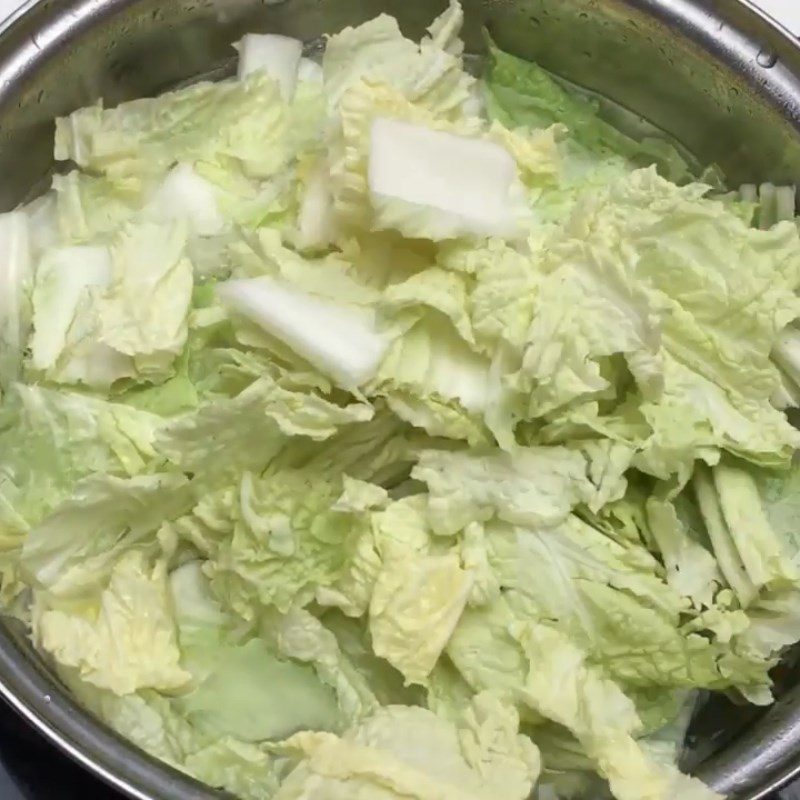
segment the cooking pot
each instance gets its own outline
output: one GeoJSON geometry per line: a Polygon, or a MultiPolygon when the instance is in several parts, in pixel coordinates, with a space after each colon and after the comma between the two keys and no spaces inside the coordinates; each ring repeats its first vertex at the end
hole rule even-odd
{"type": "MultiPolygon", "coordinates": [[[[565,79],[609,99],[604,111],[626,125],[652,123],[678,140],[703,163],[718,163],[732,185],[749,182],[800,183],[800,45],[749,3],[732,0],[465,0],[467,50],[480,55],[485,26],[502,48],[536,61],[565,79]]],[[[248,31],[273,31],[301,38],[313,48],[323,34],[386,12],[398,17],[409,36],[417,38],[444,0],[75,0],[39,0],[29,3],[0,29],[0,207],[5,211],[45,189],[52,166],[53,118],[103,98],[107,104],[159,93],[197,77],[225,77],[235,66],[231,44],[248,31]]],[[[108,730],[73,702],[46,664],[31,648],[19,624],[0,620],[0,694],[47,737],[102,778],[133,797],[145,800],[210,800],[227,796],[201,785],[146,756],[108,730]]],[[[768,710],[746,709],[717,698],[705,704],[694,722],[684,764],[720,792],[745,800],[761,798],[800,772],[800,690],[790,668],[778,675],[778,702],[768,710]]]]}

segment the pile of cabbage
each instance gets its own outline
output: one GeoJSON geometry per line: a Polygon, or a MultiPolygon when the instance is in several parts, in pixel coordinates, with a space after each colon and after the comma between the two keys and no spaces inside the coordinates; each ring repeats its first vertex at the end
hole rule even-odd
{"type": "Polygon", "coordinates": [[[726,692],[763,706],[772,702],[770,671],[800,634],[800,473],[792,461],[800,439],[783,410],[800,402],[800,239],[789,189],[726,193],[710,170],[698,179],[680,152],[662,138],[635,140],[605,122],[592,99],[568,91],[539,68],[490,46],[489,66],[480,81],[464,70],[460,7],[455,0],[417,45],[387,15],[329,37],[321,65],[303,57],[299,41],[251,34],[240,43],[240,76],[110,108],[89,107],[57,122],[56,159],[64,164],[47,195],[0,220],[0,596],[82,703],[141,748],[190,775],[249,800],[507,800],[614,797],[618,800],[710,800],[718,796],[675,766],[699,690],[726,692]]]}

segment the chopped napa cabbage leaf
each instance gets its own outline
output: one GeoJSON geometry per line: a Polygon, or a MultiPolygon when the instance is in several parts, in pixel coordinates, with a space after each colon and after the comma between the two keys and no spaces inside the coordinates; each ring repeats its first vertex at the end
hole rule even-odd
{"type": "MultiPolygon", "coordinates": [[[[481,118],[442,119],[423,105],[410,102],[400,91],[383,84],[359,83],[348,90],[342,100],[338,124],[334,128],[328,159],[335,210],[341,222],[369,230],[398,229],[406,238],[441,240],[464,236],[479,240],[493,234],[511,239],[525,240],[528,231],[537,221],[526,184],[551,180],[559,165],[556,147],[539,147],[539,136],[531,139],[527,133],[508,130],[497,124],[489,127],[481,118]],[[479,194],[472,196],[457,190],[462,186],[479,194]]],[[[553,141],[546,133],[540,142],[553,141]]],[[[531,188],[531,198],[538,194],[531,188]]]]}
{"type": "Polygon", "coordinates": [[[459,38],[464,16],[459,2],[452,2],[447,10],[429,28],[430,35],[419,44],[403,37],[396,20],[384,14],[355,28],[346,28],[329,39],[322,59],[326,93],[331,104],[338,104],[348,89],[360,82],[383,83],[399,91],[412,102],[417,102],[439,115],[459,115],[465,102],[469,99],[475,80],[463,70],[462,58],[463,44],[459,38]]]}
{"type": "Polygon", "coordinates": [[[154,219],[164,221],[186,219],[192,234],[210,237],[221,233],[226,225],[213,184],[204,178],[189,164],[179,164],[171,170],[149,200],[148,212],[154,219]]]}
{"type": "MultiPolygon", "coordinates": [[[[104,236],[110,236],[125,222],[132,219],[141,208],[151,183],[136,176],[113,179],[102,176],[90,175],[76,170],[64,175],[54,175],[53,180],[56,212],[60,236],[74,244],[86,243],[104,236]]],[[[166,210],[170,217],[180,213],[180,208],[165,202],[160,210],[166,210]]]]}
{"type": "Polygon", "coordinates": [[[328,734],[300,733],[283,744],[282,751],[302,756],[299,766],[289,775],[276,796],[277,800],[294,800],[298,798],[344,798],[362,795],[391,799],[410,798],[424,800],[465,798],[482,800],[500,796],[520,800],[528,796],[540,768],[538,749],[524,736],[519,734],[516,714],[492,695],[479,695],[463,712],[458,724],[446,722],[424,708],[392,706],[380,710],[368,720],[339,737],[328,734]]]}
{"type": "Polygon", "coordinates": [[[340,726],[338,711],[333,693],[317,677],[312,668],[289,661],[282,661],[261,639],[253,639],[243,644],[223,644],[209,647],[206,655],[200,646],[188,647],[187,652],[193,666],[202,665],[204,657],[212,661],[198,686],[180,698],[177,705],[194,727],[216,737],[230,736],[238,740],[254,743],[285,738],[301,730],[335,730],[340,726]]]}
{"type": "Polygon", "coordinates": [[[6,396],[0,423],[0,513],[4,540],[12,541],[46,518],[54,509],[69,498],[78,482],[94,474],[124,478],[148,472],[157,459],[154,443],[160,420],[152,414],[119,404],[79,394],[15,383],[6,396]]]}
{"type": "Polygon", "coordinates": [[[31,368],[58,383],[81,383],[93,388],[107,388],[119,380],[136,376],[151,378],[168,375],[174,360],[182,351],[188,337],[188,318],[193,282],[192,263],[185,257],[186,231],[181,224],[140,222],[124,228],[110,246],[78,245],[48,251],[40,265],[33,294],[34,332],[31,342],[31,368]]]}
{"type": "Polygon", "coordinates": [[[54,595],[69,597],[85,594],[100,585],[113,569],[118,556],[134,549],[159,550],[153,536],[163,523],[189,511],[193,500],[188,480],[180,474],[167,473],[138,476],[126,479],[95,475],[78,483],[70,497],[55,508],[52,514],[33,527],[24,541],[22,552],[22,564],[34,584],[54,595]]]}
{"type": "Polygon", "coordinates": [[[403,336],[396,339],[389,350],[372,385],[375,392],[386,397],[388,405],[398,416],[431,435],[466,440],[474,444],[487,441],[488,437],[482,418],[489,408],[491,396],[490,365],[485,358],[473,352],[446,323],[431,318],[420,321],[403,336]]]}
{"type": "Polygon", "coordinates": [[[312,665],[320,680],[334,691],[338,710],[337,720],[346,720],[348,724],[354,724],[376,710],[380,704],[372,689],[370,680],[356,668],[349,657],[342,649],[334,633],[312,614],[304,610],[294,608],[283,617],[278,625],[277,640],[279,652],[297,661],[312,665]]]}
{"type": "Polygon", "coordinates": [[[429,493],[428,514],[434,529],[440,535],[454,534],[476,520],[487,521],[496,517],[512,524],[556,525],[568,516],[573,507],[590,499],[594,489],[586,473],[586,460],[580,453],[557,447],[521,449],[512,453],[497,452],[489,454],[463,452],[430,451],[421,454],[413,476],[427,484],[429,493]]]}
{"type": "Polygon", "coordinates": [[[284,448],[291,437],[302,437],[315,441],[330,439],[342,427],[371,419],[374,412],[369,405],[355,403],[342,407],[312,392],[298,391],[265,374],[234,397],[213,399],[198,408],[169,420],[159,428],[155,445],[158,451],[178,467],[194,474],[205,484],[217,485],[240,475],[243,470],[260,471],[284,448]]]}
{"type": "Polygon", "coordinates": [[[424,683],[436,663],[459,619],[472,589],[472,577],[460,565],[457,555],[415,557],[391,560],[384,568],[374,586],[370,610],[370,629],[375,652],[398,668],[409,682],[424,683]]]}
{"type": "Polygon", "coordinates": [[[31,320],[31,297],[35,267],[31,250],[30,222],[25,213],[18,211],[0,215],[0,258],[2,262],[0,273],[0,342],[0,387],[5,388],[19,376],[23,360],[23,352],[30,332],[31,320]]]}
{"type": "Polygon", "coordinates": [[[432,541],[422,498],[413,496],[398,501],[373,515],[373,545],[376,558],[371,564],[371,598],[369,608],[369,628],[374,652],[396,667],[408,683],[426,684],[459,620],[473,590],[476,574],[466,565],[462,565],[458,551],[443,551],[432,541]]]}
{"type": "Polygon", "coordinates": [[[132,358],[101,341],[100,308],[103,290],[108,290],[113,280],[113,266],[110,250],[104,246],[84,245],[56,249],[47,253],[40,263],[33,293],[33,315],[34,333],[31,339],[31,368],[52,380],[65,383],[82,383],[95,388],[108,387],[121,378],[131,377],[136,373],[132,358]]]}
{"type": "Polygon", "coordinates": [[[566,125],[569,131],[569,147],[578,158],[585,158],[585,152],[604,159],[622,156],[634,165],[645,166],[655,163],[670,180],[682,182],[692,175],[685,159],[668,140],[645,137],[641,140],[633,139],[602,118],[597,100],[570,91],[538,65],[504,52],[492,44],[491,49],[491,63],[487,85],[487,100],[489,115],[507,125],[541,128],[557,123],[566,125]]]}
{"type": "Polygon", "coordinates": [[[43,252],[57,244],[60,238],[56,198],[52,192],[43,195],[23,206],[18,210],[24,213],[28,220],[32,256],[39,258],[43,252]]]}
{"type": "Polygon", "coordinates": [[[633,704],[614,683],[604,679],[601,673],[586,665],[583,654],[556,631],[544,626],[528,625],[515,628],[514,632],[529,659],[530,667],[522,694],[523,701],[548,718],[562,725],[574,734],[591,759],[597,764],[600,774],[608,780],[617,800],[667,800],[678,797],[694,800],[712,800],[722,798],[695,779],[684,776],[676,768],[660,764],[652,758],[634,737],[641,724],[633,704]],[[560,691],[552,692],[553,685],[559,685],[560,691]]]}
{"type": "Polygon", "coordinates": [[[98,599],[73,610],[44,598],[37,605],[34,620],[34,635],[44,650],[53,656],[60,665],[75,669],[86,682],[122,696],[147,688],[168,691],[180,689],[189,681],[191,675],[180,667],[180,656],[174,622],[170,612],[166,566],[162,560],[151,567],[142,553],[134,551],[123,555],[113,567],[107,588],[103,590],[98,599]]]}
{"type": "Polygon", "coordinates": [[[243,81],[198,84],[151,99],[134,100],[111,109],[92,106],[57,121],[55,157],[60,161],[72,160],[81,168],[116,178],[131,176],[150,178],[162,176],[176,162],[231,162],[253,178],[269,178],[286,166],[306,136],[316,136],[316,131],[291,129],[292,114],[281,98],[279,85],[267,75],[258,71],[243,81]]]}
{"type": "Polygon", "coordinates": [[[313,167],[304,187],[304,192],[300,205],[297,223],[297,245],[301,250],[324,249],[333,243],[336,238],[337,229],[329,173],[324,163],[319,163],[313,167]]]}
{"type": "Polygon", "coordinates": [[[193,267],[185,254],[186,230],[182,224],[143,223],[125,230],[111,249],[113,276],[107,292],[99,303],[100,343],[116,352],[132,358],[137,371],[146,377],[168,374],[176,357],[182,352],[188,338],[188,321],[193,285],[193,267]]]}
{"type": "Polygon", "coordinates": [[[342,494],[342,479],[307,468],[281,471],[260,477],[245,472],[236,486],[212,493],[200,502],[192,512],[174,523],[174,535],[191,544],[209,561],[208,570],[215,591],[242,616],[252,619],[260,605],[273,606],[286,613],[295,605],[306,606],[320,587],[332,586],[344,573],[364,526],[370,522],[366,512],[339,510],[334,503],[342,494]]]}
{"type": "Polygon", "coordinates": [[[217,291],[221,299],[233,310],[246,316],[270,334],[283,342],[309,363],[347,389],[356,389],[374,376],[389,345],[389,337],[379,330],[374,311],[350,305],[336,304],[267,277],[248,280],[235,280],[218,285],[217,291]],[[327,331],[324,339],[316,335],[317,326],[327,331]]]}
{"type": "Polygon", "coordinates": [[[320,64],[311,58],[303,57],[300,61],[298,69],[298,81],[314,84],[323,84],[324,80],[323,70],[320,64]]]}
{"type": "Polygon", "coordinates": [[[282,98],[290,102],[294,96],[302,52],[302,42],[294,38],[272,34],[247,34],[237,45],[239,56],[238,78],[242,81],[254,72],[263,71],[278,83],[282,98]]]}
{"type": "Polygon", "coordinates": [[[513,239],[524,233],[524,206],[520,201],[521,188],[515,162],[508,152],[495,143],[461,137],[445,132],[431,131],[425,127],[394,120],[378,118],[371,128],[368,184],[375,215],[373,225],[377,228],[394,228],[406,235],[437,240],[467,236],[492,236],[513,239]]]}

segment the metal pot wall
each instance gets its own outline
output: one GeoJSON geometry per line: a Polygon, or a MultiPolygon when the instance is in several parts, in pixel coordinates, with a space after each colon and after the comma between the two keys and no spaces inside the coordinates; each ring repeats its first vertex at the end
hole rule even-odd
{"type": "MultiPolygon", "coordinates": [[[[503,48],[534,59],[557,74],[613,100],[676,137],[703,162],[719,164],[732,183],[765,181],[800,183],[800,45],[749,4],[735,0],[464,0],[468,21],[466,36],[469,51],[481,52],[483,25],[503,48]]],[[[418,37],[444,0],[59,0],[40,0],[30,3],[0,30],[0,208],[9,209],[44,188],[52,166],[53,118],[103,98],[107,104],[158,93],[195,77],[225,75],[233,67],[232,43],[248,30],[280,32],[310,41],[385,11],[398,17],[409,35],[418,37]]],[[[15,623],[0,624],[0,693],[48,737],[103,778],[141,800],[209,800],[225,797],[152,760],[114,735],[71,701],[15,623]]],[[[761,714],[737,712],[732,705],[710,704],[695,727],[695,746],[685,764],[720,791],[745,800],[759,799],[800,771],[800,686],[794,689],[790,675],[778,704],[761,714]]]]}

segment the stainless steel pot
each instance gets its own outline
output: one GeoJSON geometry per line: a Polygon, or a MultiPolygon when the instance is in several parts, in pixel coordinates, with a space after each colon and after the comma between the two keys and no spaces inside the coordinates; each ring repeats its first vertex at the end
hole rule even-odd
{"type": "MultiPolygon", "coordinates": [[[[467,43],[474,53],[482,49],[481,27],[486,25],[499,44],[619,103],[675,136],[703,162],[718,162],[733,183],[764,181],[800,183],[800,46],[748,3],[735,0],[463,0],[468,13],[467,43]]],[[[0,32],[0,207],[9,209],[44,186],[52,165],[53,118],[103,97],[108,104],[160,92],[199,75],[225,74],[232,66],[231,43],[248,30],[276,31],[309,40],[385,11],[398,17],[410,35],[417,35],[444,0],[60,0],[31,0],[0,32]]],[[[0,692],[8,702],[60,747],[116,787],[141,800],[208,800],[225,797],[146,757],[105,728],[72,702],[45,664],[29,647],[24,631],[11,622],[0,624],[0,692]]],[[[800,772],[800,690],[790,674],[777,705],[759,715],[720,702],[708,705],[697,722],[686,765],[720,791],[745,800],[757,800],[800,772]]]]}

